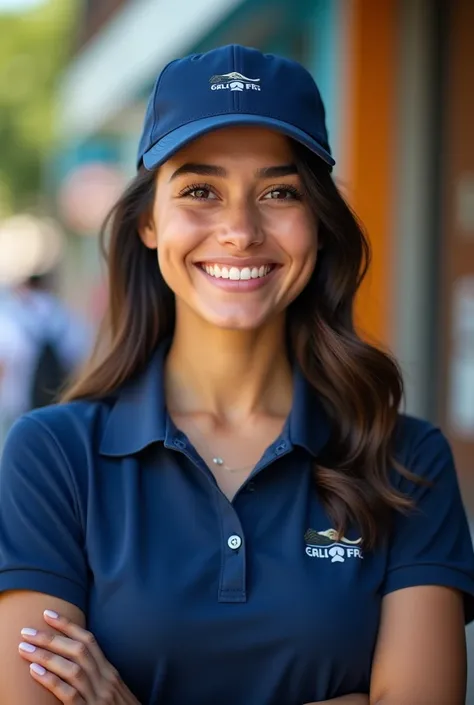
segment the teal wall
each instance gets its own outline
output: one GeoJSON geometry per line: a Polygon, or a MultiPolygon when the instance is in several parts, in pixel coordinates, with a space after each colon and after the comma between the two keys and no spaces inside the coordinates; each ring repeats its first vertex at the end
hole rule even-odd
{"type": "Polygon", "coordinates": [[[310,26],[313,39],[310,44],[311,52],[307,64],[319,87],[326,109],[326,115],[331,147],[337,162],[339,142],[342,127],[341,122],[342,111],[341,106],[341,92],[343,88],[341,77],[341,62],[344,55],[344,49],[342,45],[341,16],[344,9],[342,4],[348,0],[322,0],[313,4],[314,10],[310,18],[310,26]]]}

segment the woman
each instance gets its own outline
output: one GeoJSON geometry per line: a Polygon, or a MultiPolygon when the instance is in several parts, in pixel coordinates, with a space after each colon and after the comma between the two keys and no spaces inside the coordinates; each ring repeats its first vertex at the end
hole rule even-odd
{"type": "Polygon", "coordinates": [[[70,703],[288,705],[330,701],[335,705],[460,705],[465,701],[465,621],[473,617],[474,557],[449,448],[441,432],[423,421],[398,415],[403,386],[395,362],[357,337],[352,320],[353,301],[367,265],[367,241],[331,179],[331,159],[320,95],[310,75],[297,63],[232,45],[173,62],[161,74],[150,101],[139,152],[137,176],[112,213],[109,251],[110,311],[95,361],[59,406],[26,415],[9,434],[1,469],[0,582],[1,655],[0,698],[2,705],[70,703]]]}

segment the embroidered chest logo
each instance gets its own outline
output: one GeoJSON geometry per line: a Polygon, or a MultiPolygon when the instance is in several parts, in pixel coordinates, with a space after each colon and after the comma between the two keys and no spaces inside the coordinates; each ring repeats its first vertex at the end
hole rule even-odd
{"type": "Polygon", "coordinates": [[[253,79],[245,77],[245,76],[237,72],[231,72],[227,74],[214,75],[210,78],[211,90],[223,90],[240,91],[242,92],[247,90],[260,91],[261,87],[259,84],[260,78],[253,79]]]}
{"type": "Polygon", "coordinates": [[[313,558],[327,559],[334,563],[343,563],[348,559],[363,559],[363,554],[361,548],[362,538],[355,540],[350,540],[344,537],[338,537],[337,533],[334,529],[330,529],[323,531],[317,531],[313,529],[308,529],[305,534],[305,539],[306,547],[305,551],[307,555],[313,558]]]}

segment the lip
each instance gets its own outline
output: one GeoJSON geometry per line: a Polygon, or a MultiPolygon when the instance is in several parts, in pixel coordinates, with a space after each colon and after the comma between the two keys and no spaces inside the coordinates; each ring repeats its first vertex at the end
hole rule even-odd
{"type": "Polygon", "coordinates": [[[214,258],[211,257],[194,262],[195,265],[200,266],[206,264],[212,265],[214,264],[227,266],[229,268],[233,266],[239,268],[250,267],[248,268],[259,267],[265,265],[276,266],[279,264],[268,258],[260,257],[245,257],[247,258],[227,257],[223,256],[214,258]]]}
{"type": "MultiPolygon", "coordinates": [[[[210,283],[219,288],[229,292],[240,293],[246,293],[255,291],[264,287],[271,281],[280,267],[278,265],[274,265],[271,271],[263,277],[254,279],[244,280],[233,280],[213,277],[207,273],[200,263],[196,263],[195,267],[206,279],[210,283]]],[[[223,264],[228,265],[229,260],[226,262],[219,260],[212,260],[213,264],[223,264]]],[[[257,262],[253,259],[252,264],[239,266],[257,266],[257,262]]],[[[232,259],[233,266],[237,266],[235,258],[232,259]]],[[[261,260],[260,265],[265,263],[261,260]]],[[[205,261],[210,263],[210,259],[205,261]]],[[[270,264],[267,259],[266,264],[270,264]]]]}

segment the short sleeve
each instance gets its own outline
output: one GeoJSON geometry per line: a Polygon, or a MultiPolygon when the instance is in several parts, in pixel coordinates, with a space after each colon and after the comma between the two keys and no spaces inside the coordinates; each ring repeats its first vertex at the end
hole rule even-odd
{"type": "Polygon", "coordinates": [[[85,612],[87,589],[87,568],[77,495],[68,461],[56,439],[47,427],[35,417],[38,411],[19,420],[12,428],[5,443],[0,466],[0,592],[21,589],[46,593],[74,604],[85,612]]]}
{"type": "Polygon", "coordinates": [[[407,514],[397,514],[393,528],[389,550],[386,578],[383,590],[383,595],[405,587],[424,585],[439,585],[457,589],[465,595],[466,623],[474,618],[474,556],[470,531],[460,493],[456,472],[450,447],[440,430],[419,421],[417,436],[404,463],[405,467],[420,478],[423,484],[418,484],[404,479],[399,488],[411,496],[415,507],[407,514]]]}

